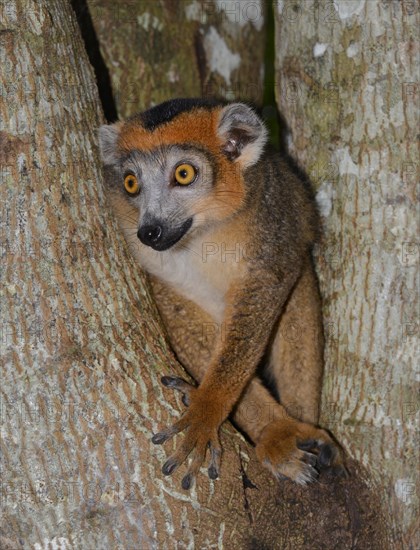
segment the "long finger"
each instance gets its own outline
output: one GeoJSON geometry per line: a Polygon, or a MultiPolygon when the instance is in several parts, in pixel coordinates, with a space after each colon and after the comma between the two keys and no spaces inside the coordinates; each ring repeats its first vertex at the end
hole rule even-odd
{"type": "Polygon", "coordinates": [[[170,475],[186,460],[193,449],[196,443],[192,438],[185,437],[183,442],[173,455],[166,461],[162,468],[163,475],[170,475]]]}

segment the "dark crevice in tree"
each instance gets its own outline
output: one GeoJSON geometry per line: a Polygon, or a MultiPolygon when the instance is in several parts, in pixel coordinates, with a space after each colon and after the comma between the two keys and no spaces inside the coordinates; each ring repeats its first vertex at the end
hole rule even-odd
{"type": "Polygon", "coordinates": [[[271,143],[278,149],[280,140],[280,130],[279,117],[275,94],[275,25],[274,8],[272,0],[266,0],[265,12],[266,24],[266,39],[264,59],[264,71],[263,116],[269,131],[271,143]]]}
{"type": "Polygon", "coordinates": [[[207,62],[204,48],[203,43],[203,36],[202,29],[198,28],[195,34],[194,39],[195,61],[196,61],[200,79],[201,89],[201,93],[202,97],[206,97],[207,95],[205,88],[206,72],[207,62]]]}
{"type": "Polygon", "coordinates": [[[77,20],[90,62],[94,70],[100,98],[105,117],[110,122],[116,121],[118,117],[116,106],[113,95],[110,75],[101,53],[98,39],[93,24],[91,15],[86,0],[71,0],[71,4],[76,16],[77,20]]]}

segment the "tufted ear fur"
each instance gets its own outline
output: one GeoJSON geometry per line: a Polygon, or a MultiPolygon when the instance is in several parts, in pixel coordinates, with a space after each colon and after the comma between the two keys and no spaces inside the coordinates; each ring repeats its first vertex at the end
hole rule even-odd
{"type": "Polygon", "coordinates": [[[104,165],[112,165],[116,164],[118,160],[118,156],[117,143],[121,128],[122,124],[118,122],[111,125],[102,125],[99,129],[98,133],[101,158],[104,165]]]}
{"type": "Polygon", "coordinates": [[[234,103],[225,107],[221,110],[217,134],[223,141],[223,151],[229,160],[238,162],[242,168],[246,168],[256,163],[260,157],[267,139],[267,131],[263,122],[253,110],[245,104],[241,103],[234,103]]]}

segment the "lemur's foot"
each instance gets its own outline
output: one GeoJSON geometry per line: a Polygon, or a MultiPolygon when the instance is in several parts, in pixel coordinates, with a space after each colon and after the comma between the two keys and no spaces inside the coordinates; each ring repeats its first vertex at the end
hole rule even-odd
{"type": "Polygon", "coordinates": [[[325,431],[305,423],[276,420],[270,423],[263,430],[256,448],[257,455],[260,461],[279,479],[286,477],[297,483],[304,485],[316,480],[321,470],[328,469],[335,475],[345,475],[346,471],[344,467],[341,450],[325,431]]]}
{"type": "Polygon", "coordinates": [[[165,376],[161,380],[164,385],[182,392],[182,401],[188,408],[179,421],[165,430],[154,435],[151,441],[156,444],[161,444],[170,439],[176,434],[185,430],[185,437],[175,453],[167,460],[162,468],[162,472],[166,475],[171,475],[192,453],[192,458],[187,473],[182,480],[182,488],[186,490],[190,489],[199,470],[205,459],[207,448],[210,448],[210,462],[208,470],[208,474],[211,479],[216,479],[219,474],[221,451],[218,436],[218,431],[221,423],[224,419],[213,403],[207,401],[205,395],[200,393],[199,389],[191,385],[180,378],[165,376]]]}

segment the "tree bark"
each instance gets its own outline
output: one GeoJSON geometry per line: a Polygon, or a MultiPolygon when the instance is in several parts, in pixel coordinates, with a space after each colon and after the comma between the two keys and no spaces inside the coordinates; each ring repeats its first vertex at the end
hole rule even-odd
{"type": "Polygon", "coordinates": [[[0,542],[1,549],[32,548],[88,549],[205,548],[235,548],[274,543],[282,533],[273,511],[275,504],[274,481],[254,459],[251,447],[227,424],[221,431],[224,455],[221,479],[213,482],[203,475],[190,494],[180,490],[181,472],[165,479],[159,470],[168,451],[151,445],[151,434],[176,419],[182,409],[181,401],[162,388],[158,378],[169,371],[183,373],[166,345],[154,305],[149,296],[142,274],[134,263],[108,209],[97,156],[96,131],[103,119],[95,83],[73,13],[66,1],[35,2],[18,0],[0,5],[1,77],[2,101],[0,105],[1,169],[1,336],[2,514],[0,542]]]}
{"type": "Polygon", "coordinates": [[[116,3],[112,0],[88,0],[89,11],[105,63],[108,69],[118,115],[123,118],[173,97],[216,96],[232,100],[239,98],[260,104],[262,100],[264,72],[263,60],[265,44],[264,3],[260,0],[249,2],[228,1],[224,2],[196,0],[147,0],[116,3]]]}
{"type": "Polygon", "coordinates": [[[417,548],[420,542],[415,533],[419,510],[418,505],[418,381],[416,377],[416,357],[418,350],[418,296],[419,284],[418,207],[416,203],[418,172],[416,134],[418,130],[418,83],[415,78],[418,37],[415,26],[419,3],[370,0],[337,0],[322,2],[276,2],[277,94],[278,104],[290,127],[286,138],[290,151],[316,183],[318,199],[324,223],[324,239],[318,249],[317,260],[323,297],[326,335],[326,370],[323,399],[323,423],[330,427],[351,455],[365,465],[387,508],[392,548],[417,548]]]}

